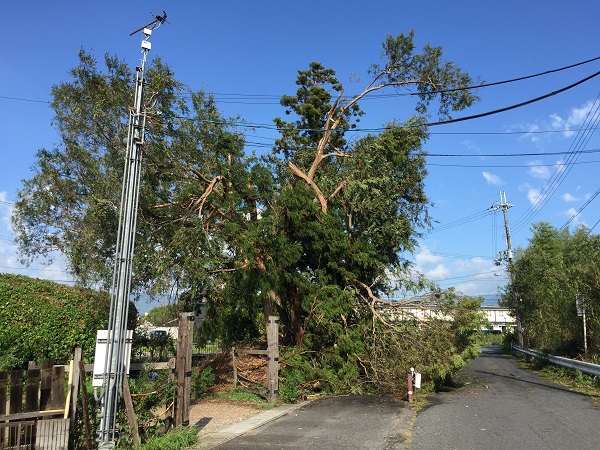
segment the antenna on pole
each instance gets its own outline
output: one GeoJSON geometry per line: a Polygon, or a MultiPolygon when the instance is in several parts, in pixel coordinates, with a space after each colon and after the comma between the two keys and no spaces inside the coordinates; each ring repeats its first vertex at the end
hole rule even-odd
{"type": "Polygon", "coordinates": [[[131,36],[142,30],[146,29],[153,30],[157,28],[166,22],[167,14],[164,10],[162,16],[158,15],[155,16],[155,20],[141,27],[130,33],[130,37],[131,36]]]}
{"type": "Polygon", "coordinates": [[[122,186],[118,228],[110,307],[101,390],[99,397],[101,402],[100,425],[98,431],[99,450],[114,449],[119,432],[116,421],[118,404],[123,392],[123,380],[128,371],[130,355],[129,338],[127,329],[137,217],[140,188],[142,158],[145,141],[146,109],[143,102],[144,90],[144,74],[147,55],[151,48],[149,40],[153,30],[165,22],[167,15],[163,10],[163,16],[156,16],[154,20],[135,31],[131,35],[143,30],[145,37],[141,44],[142,54],[141,66],[136,67],[134,105],[129,111],[127,146],[122,186]]]}

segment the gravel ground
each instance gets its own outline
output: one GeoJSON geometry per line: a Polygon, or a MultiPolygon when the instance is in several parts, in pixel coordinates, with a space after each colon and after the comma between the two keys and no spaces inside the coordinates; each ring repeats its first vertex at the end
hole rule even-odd
{"type": "Polygon", "coordinates": [[[191,425],[198,427],[199,431],[197,436],[201,436],[218,431],[230,425],[243,420],[264,411],[264,409],[259,408],[251,404],[233,402],[226,400],[214,400],[202,400],[190,406],[189,419],[191,425]]]}

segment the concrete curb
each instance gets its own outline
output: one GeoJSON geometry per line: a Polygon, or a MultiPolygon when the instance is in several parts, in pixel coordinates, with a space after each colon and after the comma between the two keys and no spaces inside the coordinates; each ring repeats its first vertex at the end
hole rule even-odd
{"type": "Polygon", "coordinates": [[[205,435],[200,438],[200,442],[190,449],[209,449],[235,438],[259,427],[291,412],[309,403],[309,401],[299,403],[293,404],[286,404],[276,408],[262,412],[245,420],[241,421],[219,431],[205,435]]]}

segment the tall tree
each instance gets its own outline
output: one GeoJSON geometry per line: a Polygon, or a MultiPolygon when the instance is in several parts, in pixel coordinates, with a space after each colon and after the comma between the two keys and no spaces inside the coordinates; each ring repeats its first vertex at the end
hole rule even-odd
{"type": "MultiPolygon", "coordinates": [[[[298,72],[296,96],[283,96],[281,103],[297,119],[291,123],[278,118],[274,120],[281,133],[272,157],[283,194],[275,207],[283,233],[290,242],[285,247],[295,249],[295,254],[286,253],[284,261],[275,265],[288,275],[269,297],[275,301],[291,341],[301,346],[307,320],[318,301],[320,289],[335,286],[349,299],[362,297],[372,306],[380,301],[377,295],[389,285],[389,273],[396,274],[403,269],[399,254],[413,249],[420,229],[428,227],[427,200],[424,192],[425,156],[421,146],[427,136],[424,118],[432,101],[436,101],[438,117],[448,118],[450,113],[471,105],[477,98],[467,87],[473,84],[472,78],[453,64],[442,60],[442,48],[426,45],[420,53],[416,52],[413,31],[407,35],[387,36],[383,46],[383,63],[371,65],[371,80],[360,94],[348,98],[333,70],[315,62],[306,70],[298,72]],[[415,116],[402,123],[392,121],[381,134],[368,136],[350,144],[344,137],[356,124],[362,114],[358,101],[385,88],[413,89],[418,99],[415,116]]],[[[347,300],[342,303],[353,309],[353,302],[347,300]]]]}
{"type": "MultiPolygon", "coordinates": [[[[281,103],[293,120],[274,119],[282,134],[271,153],[261,158],[245,154],[243,137],[219,114],[212,96],[189,91],[159,59],[148,72],[147,106],[149,123],[142,182],[134,274],[136,289],[162,293],[175,289],[181,301],[191,307],[201,301],[208,302],[206,333],[216,333],[229,342],[255,337],[264,326],[261,317],[277,312],[281,319],[284,343],[295,347],[311,367],[322,367],[332,384],[365,375],[372,381],[396,364],[388,355],[407,361],[407,347],[399,344],[400,336],[414,334],[404,342],[417,342],[423,326],[398,325],[384,309],[395,305],[380,298],[405,277],[406,264],[400,254],[413,249],[420,231],[429,227],[428,201],[424,192],[426,121],[431,108],[443,119],[478,100],[469,88],[474,80],[452,63],[443,60],[441,48],[427,45],[418,53],[411,34],[387,37],[383,45],[383,62],[370,67],[371,80],[359,95],[348,97],[333,70],[315,62],[298,74],[296,95],[283,97],[281,103]],[[382,132],[354,140],[345,137],[363,115],[358,102],[372,93],[392,88],[409,89],[416,95],[415,114],[402,123],[392,119],[382,132]],[[383,358],[381,347],[397,349],[383,358]]],[[[81,51],[79,66],[71,72],[72,81],[53,87],[55,116],[61,144],[51,151],[39,150],[34,175],[20,191],[13,221],[23,256],[33,259],[56,247],[67,255],[70,271],[83,283],[108,285],[114,252],[127,106],[133,94],[131,73],[121,61],[107,55],[104,74],[90,55],[81,51]]],[[[464,301],[455,313],[462,317],[460,330],[440,320],[425,327],[449,348],[468,354],[473,346],[460,344],[467,320],[464,301]]],[[[419,358],[436,362],[438,375],[452,360],[452,354],[439,355],[433,345],[419,358]]],[[[437,294],[437,302],[450,314],[456,295],[437,294]]],[[[426,286],[422,280],[401,283],[406,292],[426,286]]]]}
{"type": "Polygon", "coordinates": [[[599,260],[600,252],[600,241],[597,235],[590,235],[589,230],[581,228],[571,234],[568,229],[559,231],[546,222],[532,225],[533,234],[526,249],[518,249],[514,263],[510,269],[512,282],[508,285],[502,301],[504,305],[519,311],[523,323],[526,345],[551,352],[575,355],[583,349],[582,320],[577,315],[575,298],[578,294],[585,298],[591,351],[597,352],[599,348],[598,335],[598,316],[600,272],[599,260]]]}

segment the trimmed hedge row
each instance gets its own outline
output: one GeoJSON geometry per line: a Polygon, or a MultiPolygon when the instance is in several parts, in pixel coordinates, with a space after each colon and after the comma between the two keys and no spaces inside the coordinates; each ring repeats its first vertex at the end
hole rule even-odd
{"type": "MultiPolygon", "coordinates": [[[[45,280],[10,274],[0,274],[0,369],[7,369],[25,366],[30,359],[39,362],[44,359],[53,359],[56,364],[66,364],[72,358],[74,347],[82,347],[85,361],[93,361],[95,347],[96,331],[107,327],[110,304],[110,298],[108,293],[68,286],[45,280]]],[[[130,321],[138,316],[133,305],[129,313],[130,321]]]]}

